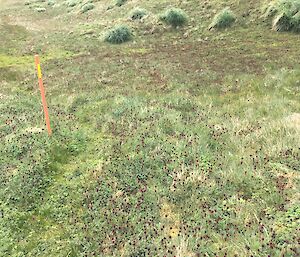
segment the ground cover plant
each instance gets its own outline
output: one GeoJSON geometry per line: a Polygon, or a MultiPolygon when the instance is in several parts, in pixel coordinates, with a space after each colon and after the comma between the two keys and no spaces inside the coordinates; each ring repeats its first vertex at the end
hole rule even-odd
{"type": "Polygon", "coordinates": [[[236,19],[234,14],[229,8],[225,8],[215,16],[210,26],[209,25],[209,29],[216,28],[224,28],[228,27],[232,25],[236,19]]]}
{"type": "Polygon", "coordinates": [[[133,9],[130,13],[130,18],[133,20],[139,20],[143,18],[143,17],[147,15],[147,11],[144,9],[140,8],[137,8],[133,9]]]}
{"type": "Polygon", "coordinates": [[[273,30],[280,31],[292,31],[299,32],[300,30],[300,1],[298,0],[276,0],[278,1],[274,1],[270,2],[268,6],[266,7],[265,16],[268,17],[272,18],[272,26],[273,30]]]}
{"type": "Polygon", "coordinates": [[[115,26],[106,32],[104,39],[105,41],[114,44],[120,44],[128,41],[132,39],[132,35],[133,36],[130,28],[126,25],[118,25],[116,26],[115,26]]]}
{"type": "Polygon", "coordinates": [[[116,0],[116,1],[115,5],[119,7],[120,7],[126,3],[128,1],[126,0],[116,0]]]}
{"type": "Polygon", "coordinates": [[[0,0],[0,243],[0,256],[104,256],[165,256],[169,257],[226,256],[299,256],[299,252],[300,102],[299,34],[295,33],[275,33],[261,17],[261,8],[266,1],[181,1],[139,1],[140,7],[150,12],[152,17],[135,22],[127,18],[137,1],[128,1],[120,8],[106,9],[111,1],[93,1],[95,8],[83,15],[79,13],[85,1],[68,8],[66,1],[55,0],[55,5],[49,7],[47,1],[33,2],[25,6],[23,1],[0,0]],[[171,7],[181,8],[189,15],[189,22],[180,30],[168,30],[157,18],[158,14],[171,7]],[[40,57],[53,134],[47,137],[34,62],[36,52],[40,57]],[[123,44],[107,44],[101,35],[118,24],[134,28],[135,39],[123,44]],[[222,9],[228,5],[238,18],[236,25],[227,30],[217,30],[213,33],[207,29],[218,11],[222,9]],[[38,14],[34,9],[38,6],[47,10],[38,14]]]}
{"type": "Polygon", "coordinates": [[[81,8],[81,12],[84,13],[85,13],[95,8],[95,5],[92,3],[88,3],[84,4],[81,8]]]}
{"type": "Polygon", "coordinates": [[[172,25],[170,26],[176,27],[183,26],[187,21],[188,20],[187,15],[182,9],[176,8],[169,8],[171,9],[167,9],[164,13],[160,15],[160,19],[167,24],[172,25]]]}

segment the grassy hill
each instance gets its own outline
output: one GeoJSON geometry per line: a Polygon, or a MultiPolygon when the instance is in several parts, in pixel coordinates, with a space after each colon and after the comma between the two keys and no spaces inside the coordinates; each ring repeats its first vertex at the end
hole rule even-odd
{"type": "Polygon", "coordinates": [[[97,1],[42,1],[0,0],[0,256],[51,256],[55,257],[72,256],[168,256],[185,257],[208,256],[298,256],[300,247],[299,173],[300,169],[300,38],[297,29],[297,13],[290,11],[300,5],[298,0],[286,1],[294,5],[278,5],[263,0],[197,1],[192,0],[128,1],[101,0],[97,1]],[[40,55],[53,133],[49,138],[46,133],[33,56],[36,52],[40,55]],[[131,34],[129,41],[122,44],[105,43],[106,32],[118,25],[127,26],[131,34]],[[182,27],[170,26],[160,17],[171,8],[183,9],[187,19],[182,27]],[[217,14],[229,6],[235,20],[230,27],[209,29],[217,14]],[[141,19],[130,19],[136,7],[142,8],[146,15],[141,19]],[[284,28],[291,31],[277,32],[278,28],[284,28]]]}

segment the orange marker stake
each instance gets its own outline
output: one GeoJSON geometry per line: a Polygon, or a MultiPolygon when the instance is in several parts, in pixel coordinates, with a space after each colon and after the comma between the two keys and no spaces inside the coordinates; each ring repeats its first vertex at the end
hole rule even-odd
{"type": "Polygon", "coordinates": [[[50,124],[50,122],[48,110],[45,94],[44,86],[43,84],[41,68],[40,63],[39,56],[37,55],[35,55],[35,63],[37,71],[38,77],[39,86],[41,94],[42,101],[45,117],[46,124],[49,136],[51,136],[52,132],[50,124]]]}

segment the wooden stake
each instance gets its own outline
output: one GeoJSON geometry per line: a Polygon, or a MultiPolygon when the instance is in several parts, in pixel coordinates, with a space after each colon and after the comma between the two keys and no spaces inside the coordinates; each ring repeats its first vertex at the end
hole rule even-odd
{"type": "Polygon", "coordinates": [[[41,68],[40,63],[39,56],[37,55],[34,56],[35,60],[35,63],[37,71],[39,85],[42,101],[45,118],[47,128],[49,136],[51,136],[52,132],[50,122],[48,110],[45,94],[44,86],[43,84],[41,68]]]}

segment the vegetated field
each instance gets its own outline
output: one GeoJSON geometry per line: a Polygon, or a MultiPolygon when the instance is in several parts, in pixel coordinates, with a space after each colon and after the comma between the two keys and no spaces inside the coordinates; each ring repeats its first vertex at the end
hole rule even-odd
{"type": "Polygon", "coordinates": [[[300,150],[300,35],[295,29],[298,16],[290,15],[294,31],[278,32],[272,30],[272,20],[263,16],[263,8],[268,1],[251,0],[209,1],[141,0],[115,1],[111,0],[89,1],[42,1],[0,0],[0,256],[89,256],[174,256],[178,257],[209,256],[299,256],[300,215],[299,194],[300,150]],[[33,57],[37,52],[40,56],[53,132],[52,137],[47,137],[33,57]],[[158,17],[169,8],[182,8],[186,16],[175,16],[182,26],[177,28],[164,22],[158,17]],[[227,7],[231,10],[222,13],[230,27],[208,30],[216,14],[227,7]],[[123,32],[113,42],[123,44],[111,44],[104,40],[106,31],[120,25],[123,32]],[[129,17],[137,6],[144,11],[137,12],[134,21],[129,17]]]}

